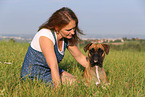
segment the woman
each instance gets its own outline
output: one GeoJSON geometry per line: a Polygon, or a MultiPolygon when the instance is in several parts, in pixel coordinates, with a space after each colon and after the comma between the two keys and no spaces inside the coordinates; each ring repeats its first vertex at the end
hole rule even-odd
{"type": "Polygon", "coordinates": [[[54,13],[52,15],[47,22],[40,26],[38,31],[34,37],[29,47],[24,60],[21,73],[21,76],[24,80],[26,76],[33,80],[34,79],[42,80],[42,81],[46,82],[50,82],[52,81],[54,86],[57,87],[62,83],[66,82],[66,81],[71,83],[75,81],[75,77],[69,73],[58,67],[58,64],[63,58],[66,47],[67,48],[69,52],[73,55],[77,62],[81,64],[84,68],[87,63],[86,56],[83,55],[77,47],[76,44],[79,39],[78,34],[77,36],[78,33],[83,34],[79,29],[78,26],[78,20],[75,14],[71,9],[64,7],[58,10],[54,13]]]}

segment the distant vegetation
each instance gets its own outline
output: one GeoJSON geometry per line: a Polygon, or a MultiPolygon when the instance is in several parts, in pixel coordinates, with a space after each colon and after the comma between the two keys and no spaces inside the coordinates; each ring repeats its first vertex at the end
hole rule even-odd
{"type": "Polygon", "coordinates": [[[121,45],[116,45],[110,44],[112,49],[117,50],[122,50],[122,51],[126,50],[133,51],[137,51],[142,52],[140,51],[145,51],[145,40],[141,40],[137,41],[126,41],[121,45]]]}
{"type": "MultiPolygon", "coordinates": [[[[145,39],[132,38],[132,39],[123,38],[121,39],[115,39],[114,41],[110,40],[109,39],[109,43],[108,40],[103,40],[106,41],[101,43],[106,43],[110,45],[112,50],[118,50],[125,51],[123,50],[136,51],[145,51],[145,39]]],[[[85,46],[87,44],[91,42],[93,42],[97,43],[99,41],[97,40],[81,40],[80,44],[81,46],[85,46]]]]}
{"type": "Polygon", "coordinates": [[[14,42],[12,43],[17,42],[13,39],[9,39],[9,42],[14,42]]]}
{"type": "MultiPolygon", "coordinates": [[[[80,83],[75,83],[71,86],[65,85],[55,90],[53,88],[47,87],[44,83],[40,83],[40,82],[36,80],[33,82],[29,80],[25,81],[26,82],[21,82],[20,75],[22,64],[29,45],[29,43],[23,43],[11,41],[0,41],[0,75],[1,73],[0,82],[0,96],[9,97],[144,97],[145,95],[145,68],[144,70],[145,62],[145,41],[143,40],[136,41],[132,40],[133,41],[125,41],[123,44],[119,45],[114,45],[110,43],[111,49],[109,53],[109,55],[106,55],[104,63],[104,67],[110,82],[110,84],[109,88],[100,86],[98,89],[93,83],[90,87],[85,86],[84,83],[82,76],[83,74],[84,67],[80,66],[70,54],[67,50],[65,53],[65,56],[62,62],[59,64],[61,68],[76,76],[80,83]]],[[[88,54],[83,51],[83,47],[89,42],[85,41],[79,45],[80,50],[87,56],[87,55],[88,54]]]]}

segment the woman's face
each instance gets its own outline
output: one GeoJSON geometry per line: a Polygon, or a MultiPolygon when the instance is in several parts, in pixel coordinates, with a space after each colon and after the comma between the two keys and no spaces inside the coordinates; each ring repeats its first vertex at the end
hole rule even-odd
{"type": "Polygon", "coordinates": [[[60,33],[62,37],[69,39],[73,38],[72,37],[75,33],[76,28],[76,24],[75,20],[71,20],[68,25],[67,25],[60,30],[59,33],[60,33]]]}

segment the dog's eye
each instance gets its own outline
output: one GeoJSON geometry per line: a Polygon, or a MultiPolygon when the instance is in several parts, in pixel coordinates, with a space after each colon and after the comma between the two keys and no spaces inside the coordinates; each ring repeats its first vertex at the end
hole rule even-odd
{"type": "Polygon", "coordinates": [[[89,52],[91,53],[91,54],[95,52],[95,49],[93,48],[91,48],[89,52]]]}
{"type": "Polygon", "coordinates": [[[104,51],[100,48],[98,50],[99,54],[101,54],[102,55],[104,51]]]}

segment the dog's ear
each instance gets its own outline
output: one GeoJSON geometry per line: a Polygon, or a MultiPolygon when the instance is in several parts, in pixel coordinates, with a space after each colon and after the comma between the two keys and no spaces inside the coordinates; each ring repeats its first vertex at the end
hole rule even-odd
{"type": "Polygon", "coordinates": [[[85,53],[86,52],[92,44],[93,43],[88,43],[84,48],[85,53]]]}
{"type": "Polygon", "coordinates": [[[104,48],[107,55],[108,55],[110,50],[110,46],[107,44],[102,44],[102,45],[104,48]]]}

